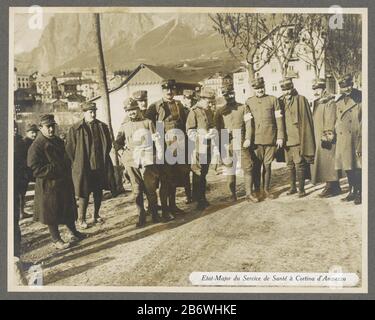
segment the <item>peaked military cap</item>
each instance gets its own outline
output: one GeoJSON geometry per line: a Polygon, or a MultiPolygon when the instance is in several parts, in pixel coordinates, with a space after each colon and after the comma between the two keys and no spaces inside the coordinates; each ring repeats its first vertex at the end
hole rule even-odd
{"type": "Polygon", "coordinates": [[[133,110],[139,108],[137,101],[132,98],[129,98],[124,101],[124,107],[125,111],[128,111],[133,110]]]}
{"type": "Polygon", "coordinates": [[[147,91],[143,90],[140,90],[133,93],[133,99],[137,101],[146,101],[147,99],[147,91]]]}
{"type": "Polygon", "coordinates": [[[91,110],[97,110],[96,103],[87,101],[88,102],[83,102],[81,105],[81,110],[84,112],[91,110]]]}
{"type": "Polygon", "coordinates": [[[32,131],[36,132],[39,131],[38,126],[35,124],[28,124],[26,128],[26,132],[32,131]]]}
{"type": "Polygon", "coordinates": [[[54,117],[54,115],[52,114],[45,114],[40,116],[39,123],[41,126],[46,125],[55,125],[56,123],[54,117]]]}
{"type": "Polygon", "coordinates": [[[315,89],[313,90],[320,88],[325,89],[326,87],[326,80],[324,79],[315,79],[314,83],[313,81],[312,89],[315,89]]]}
{"type": "Polygon", "coordinates": [[[252,88],[257,89],[263,88],[265,87],[264,78],[262,77],[257,77],[259,78],[255,78],[251,83],[252,88]]]}
{"type": "Polygon", "coordinates": [[[353,85],[353,79],[351,75],[347,74],[339,78],[338,83],[341,89],[342,88],[348,87],[353,85]]]}
{"type": "Polygon", "coordinates": [[[280,86],[282,90],[289,90],[294,88],[294,86],[293,82],[291,78],[286,78],[280,81],[280,86]]]}
{"type": "Polygon", "coordinates": [[[171,79],[167,80],[163,80],[161,84],[162,88],[165,89],[169,88],[174,89],[176,88],[176,81],[174,79],[171,79]]]}

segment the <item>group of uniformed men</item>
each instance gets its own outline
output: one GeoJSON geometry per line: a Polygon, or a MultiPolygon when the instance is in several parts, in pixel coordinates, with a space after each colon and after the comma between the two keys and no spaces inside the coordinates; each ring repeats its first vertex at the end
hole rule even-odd
{"type": "MultiPolygon", "coordinates": [[[[36,181],[34,219],[48,225],[53,241],[57,249],[67,249],[71,241],[65,243],[59,235],[58,224],[66,224],[74,242],[86,237],[74,227],[76,218],[80,229],[88,228],[86,218],[89,196],[93,192],[94,204],[93,223],[104,223],[99,214],[103,189],[114,190],[113,168],[110,156],[112,144],[121,155],[121,161],[125,168],[125,176],[130,180],[139,216],[137,227],[144,227],[148,211],[151,215],[153,222],[167,222],[183,211],[176,206],[176,188],[185,187],[186,203],[197,202],[197,209],[202,210],[209,206],[206,196],[206,179],[213,154],[220,153],[232,201],[237,201],[236,176],[240,168],[243,173],[247,200],[255,203],[264,198],[274,199],[276,194],[271,191],[271,165],[277,153],[284,152],[290,177],[289,195],[298,193],[298,197],[306,197],[305,180],[311,177],[313,184],[326,182],[320,197],[331,197],[341,193],[339,181],[345,171],[351,192],[342,200],[361,204],[361,92],[353,88],[352,76],[346,75],[339,80],[340,94],[336,96],[327,93],[325,79],[317,79],[313,85],[315,100],[312,108],[306,98],[298,93],[294,87],[292,79],[283,79],[280,84],[283,94],[280,98],[266,94],[264,78],[255,78],[251,84],[255,93],[245,104],[236,103],[233,88],[224,88],[223,96],[215,97],[215,92],[207,87],[199,91],[185,90],[183,101],[175,100],[176,83],[173,79],[162,82],[163,99],[147,106],[147,91],[138,91],[124,102],[125,117],[116,139],[112,143],[107,125],[96,119],[96,103],[86,102],[81,105],[85,117],[69,129],[65,143],[55,135],[55,117],[50,114],[41,116],[38,128],[40,132],[28,150],[27,165],[36,181]],[[169,162],[166,158],[176,159],[181,153],[183,161],[169,162]],[[79,198],[79,208],[77,213],[75,196],[79,198]],[[144,195],[147,199],[148,209],[144,204],[144,195]],[[157,188],[159,190],[160,206],[158,202],[157,188]],[[236,131],[240,136],[236,141],[236,131]],[[192,185],[189,179],[192,172],[192,185]]],[[[20,194],[15,182],[15,193],[20,194]]]]}

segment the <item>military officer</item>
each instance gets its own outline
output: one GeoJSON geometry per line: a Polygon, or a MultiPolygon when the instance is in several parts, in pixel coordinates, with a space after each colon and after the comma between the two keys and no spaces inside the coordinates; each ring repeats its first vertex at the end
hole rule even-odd
{"type": "Polygon", "coordinates": [[[288,195],[297,193],[296,184],[297,175],[298,176],[299,188],[298,196],[302,197],[306,196],[305,187],[305,183],[309,170],[309,164],[313,163],[315,152],[315,145],[313,121],[310,106],[307,99],[303,96],[299,95],[293,84],[292,79],[289,78],[281,80],[280,84],[283,94],[280,98],[284,114],[285,128],[285,134],[286,140],[285,145],[287,164],[290,175],[290,182],[291,186],[288,195]]]}
{"type": "Polygon", "coordinates": [[[263,77],[253,79],[252,86],[255,91],[255,96],[250,97],[246,102],[253,119],[254,131],[254,144],[256,159],[254,166],[254,182],[255,190],[259,192],[260,182],[260,176],[261,168],[263,165],[264,187],[264,194],[266,198],[274,199],[274,195],[270,193],[271,173],[271,164],[275,156],[276,148],[282,148],[284,141],[284,132],[283,117],[278,99],[276,97],[265,94],[265,85],[263,77]]]}
{"type": "Polygon", "coordinates": [[[321,197],[331,197],[340,194],[341,192],[339,181],[340,176],[339,171],[335,169],[335,148],[336,150],[335,135],[336,109],[335,99],[334,95],[328,94],[326,90],[326,79],[316,79],[313,84],[312,88],[316,99],[313,103],[313,114],[314,130],[316,145],[316,149],[314,163],[312,167],[312,180],[313,184],[325,182],[326,186],[319,195],[321,197]]]}
{"type": "MultiPolygon", "coordinates": [[[[162,124],[164,128],[163,132],[159,132],[160,136],[164,137],[164,144],[166,148],[176,141],[175,139],[171,140],[167,139],[171,130],[178,129],[185,135],[186,131],[185,127],[186,121],[186,113],[181,103],[174,99],[176,92],[176,81],[172,79],[168,80],[163,80],[162,85],[161,83],[163,95],[162,99],[153,104],[150,105],[146,112],[145,117],[151,120],[155,125],[157,130],[161,128],[156,123],[162,124]]],[[[164,221],[174,219],[170,215],[181,213],[184,212],[176,206],[176,190],[177,186],[185,186],[189,177],[190,170],[186,164],[171,164],[164,158],[163,163],[159,165],[160,177],[160,197],[162,209],[162,217],[164,221]]]]}
{"type": "Polygon", "coordinates": [[[25,141],[22,137],[18,132],[18,127],[16,121],[14,121],[14,142],[13,157],[14,155],[13,164],[13,177],[14,179],[13,184],[14,190],[13,188],[14,195],[13,193],[14,207],[13,214],[14,218],[13,225],[13,231],[14,257],[20,258],[21,254],[21,232],[19,224],[20,216],[20,199],[22,196],[24,187],[27,168],[27,163],[25,158],[25,154],[27,156],[25,141]]]}
{"type": "Polygon", "coordinates": [[[31,169],[36,180],[34,206],[34,221],[38,221],[43,224],[48,225],[52,240],[55,248],[61,250],[69,248],[71,241],[77,241],[85,238],[86,236],[76,230],[75,223],[77,216],[77,209],[74,194],[74,188],[72,179],[71,162],[65,150],[64,143],[60,138],[55,135],[55,129],[56,123],[53,115],[47,114],[41,116],[39,126],[40,133],[31,146],[28,152],[27,164],[31,169]],[[70,235],[70,242],[64,242],[61,237],[57,227],[62,224],[67,225],[70,235]]]}
{"type": "MultiPolygon", "coordinates": [[[[30,182],[35,182],[35,179],[30,168],[27,168],[26,171],[25,179],[22,181],[24,182],[21,189],[20,204],[20,220],[30,217],[30,215],[26,213],[25,212],[25,198],[28,186],[30,182]]],[[[26,162],[27,154],[27,153],[31,145],[34,141],[36,138],[39,131],[38,126],[35,124],[29,124],[26,129],[26,137],[23,138],[25,145],[26,149],[25,150],[26,154],[24,156],[26,162]]]]}
{"type": "Polygon", "coordinates": [[[148,102],[147,91],[143,90],[141,90],[134,92],[132,96],[134,97],[133,98],[138,104],[140,110],[143,116],[145,116],[146,111],[148,107],[148,102]]]}
{"type": "Polygon", "coordinates": [[[190,111],[191,107],[195,105],[197,101],[196,100],[194,96],[195,91],[186,89],[187,90],[183,90],[183,98],[181,101],[187,115],[190,111]]]}
{"type": "Polygon", "coordinates": [[[351,75],[345,75],[339,79],[339,84],[341,93],[336,101],[337,109],[337,117],[335,129],[337,134],[337,138],[335,162],[335,168],[338,170],[345,170],[347,175],[350,188],[350,192],[342,201],[354,201],[355,204],[361,204],[362,164],[361,166],[362,150],[362,92],[353,88],[353,81],[351,75]]]}
{"type": "Polygon", "coordinates": [[[86,214],[89,201],[89,195],[93,192],[94,204],[94,223],[103,223],[103,219],[100,217],[99,212],[101,206],[103,189],[110,190],[114,190],[114,171],[112,162],[110,156],[110,152],[112,148],[112,141],[108,126],[104,123],[96,119],[96,104],[91,102],[85,102],[80,106],[84,114],[84,118],[72,126],[69,130],[67,136],[66,150],[72,162],[73,181],[76,195],[79,199],[79,227],[82,229],[87,229],[86,214]]]}
{"type": "Polygon", "coordinates": [[[227,176],[227,185],[231,194],[231,198],[233,202],[237,200],[236,191],[236,175],[238,167],[238,162],[240,162],[240,166],[243,171],[245,184],[246,195],[248,200],[256,203],[258,199],[253,196],[251,191],[252,185],[252,169],[253,165],[252,152],[249,147],[251,143],[251,115],[247,112],[247,107],[236,102],[233,92],[228,92],[222,97],[218,97],[215,102],[217,109],[215,120],[216,127],[222,140],[226,140],[220,143],[222,157],[226,170],[224,171],[227,176]],[[227,141],[224,134],[228,137],[227,141]],[[227,162],[225,158],[229,160],[227,162]]]}
{"type": "Polygon", "coordinates": [[[200,94],[200,99],[195,106],[191,109],[186,122],[186,128],[189,139],[195,142],[194,150],[192,156],[191,166],[193,173],[193,194],[195,195],[198,202],[197,207],[198,210],[202,210],[209,206],[206,196],[206,175],[208,174],[209,166],[211,160],[212,140],[217,138],[217,133],[213,130],[215,126],[213,113],[209,106],[211,102],[215,99],[215,92],[209,88],[203,88],[200,94]]]}
{"type": "Polygon", "coordinates": [[[128,115],[129,121],[124,122],[120,128],[115,143],[116,150],[124,149],[121,160],[130,178],[131,183],[139,217],[137,227],[143,227],[146,223],[146,212],[144,206],[144,194],[146,194],[148,201],[148,207],[151,212],[153,223],[161,221],[157,211],[157,193],[156,195],[158,170],[155,164],[154,146],[153,148],[154,141],[160,157],[162,150],[160,142],[160,137],[156,134],[154,125],[151,120],[144,118],[138,103],[135,100],[129,99],[125,101],[125,110],[128,115]]]}

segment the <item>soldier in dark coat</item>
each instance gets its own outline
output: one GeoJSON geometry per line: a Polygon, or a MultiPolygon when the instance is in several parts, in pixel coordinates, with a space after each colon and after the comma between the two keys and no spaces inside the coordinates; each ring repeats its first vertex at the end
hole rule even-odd
{"type": "Polygon", "coordinates": [[[191,155],[191,166],[193,174],[193,194],[195,195],[198,202],[197,207],[198,210],[202,210],[209,206],[206,196],[206,177],[208,173],[211,160],[211,155],[214,139],[217,138],[217,131],[215,127],[214,116],[209,104],[214,100],[215,96],[214,91],[208,88],[203,88],[200,94],[200,99],[195,106],[193,106],[188,116],[186,123],[186,128],[189,139],[194,142],[194,149],[191,155]]]}
{"type": "MultiPolygon", "coordinates": [[[[185,125],[186,123],[186,113],[181,103],[174,99],[176,84],[174,79],[162,81],[163,98],[150,106],[147,110],[145,117],[151,120],[154,124],[161,137],[164,137],[164,144],[166,148],[176,142],[176,139],[170,140],[169,141],[168,130],[170,134],[174,130],[179,129],[185,137],[186,131],[185,125]],[[164,130],[157,125],[157,123],[163,124],[164,130]]],[[[183,211],[176,206],[176,192],[177,186],[186,186],[190,170],[185,161],[182,163],[169,164],[165,157],[163,163],[159,164],[160,180],[160,197],[162,209],[162,217],[165,222],[173,218],[169,215],[181,213],[183,211]]]]}
{"type": "Polygon", "coordinates": [[[316,149],[314,161],[312,168],[312,183],[315,184],[325,182],[326,186],[319,195],[321,197],[331,197],[340,194],[341,190],[339,182],[340,175],[338,170],[335,169],[335,152],[336,148],[335,135],[336,110],[335,97],[329,94],[325,91],[326,87],[326,83],[325,79],[317,79],[313,84],[314,95],[317,99],[313,103],[313,112],[314,130],[316,145],[316,149]]]}
{"type": "Polygon", "coordinates": [[[287,164],[289,170],[291,187],[287,195],[289,195],[297,193],[296,184],[297,176],[299,184],[299,191],[298,196],[301,197],[307,196],[304,188],[306,179],[309,171],[309,164],[313,164],[315,152],[315,145],[313,121],[310,106],[307,99],[303,96],[299,95],[293,84],[292,79],[288,79],[281,80],[280,84],[284,94],[280,98],[284,115],[285,127],[285,136],[286,138],[285,145],[287,164]]]}
{"type": "Polygon", "coordinates": [[[84,102],[81,107],[84,114],[84,119],[73,125],[69,130],[67,136],[66,150],[72,162],[72,170],[75,193],[79,200],[79,227],[85,230],[88,226],[86,220],[86,214],[89,201],[89,195],[93,192],[94,204],[94,223],[103,223],[103,219],[100,217],[99,212],[102,200],[102,196],[103,190],[114,190],[114,170],[110,155],[112,144],[108,127],[106,124],[96,119],[96,104],[91,102],[84,102]]]}
{"type": "Polygon", "coordinates": [[[271,164],[274,159],[277,148],[281,148],[283,145],[284,134],[283,117],[281,111],[279,102],[276,97],[266,94],[264,88],[265,86],[263,78],[257,78],[252,81],[252,86],[255,91],[255,96],[250,97],[246,102],[252,117],[254,132],[253,148],[255,149],[256,160],[254,164],[254,185],[257,192],[259,191],[260,185],[261,169],[263,165],[264,174],[264,194],[266,198],[274,199],[274,195],[270,193],[271,175],[271,164]]]}
{"type": "Polygon", "coordinates": [[[339,81],[341,94],[336,101],[337,111],[336,130],[337,138],[335,162],[335,168],[338,170],[345,170],[350,188],[350,192],[342,201],[354,201],[355,204],[361,204],[362,164],[361,165],[362,153],[362,92],[353,88],[353,83],[351,75],[345,75],[339,81]]]}
{"type": "Polygon", "coordinates": [[[154,141],[157,150],[162,152],[160,138],[156,132],[154,124],[148,119],[144,118],[137,102],[129,99],[125,103],[125,109],[128,115],[129,121],[124,122],[121,126],[116,139],[115,144],[116,151],[123,149],[124,151],[122,155],[121,160],[129,176],[131,183],[139,217],[137,227],[143,227],[146,223],[146,212],[144,206],[144,193],[147,196],[149,209],[152,215],[152,220],[156,223],[161,220],[157,212],[157,186],[155,182],[158,175],[158,170],[155,163],[154,141]]]}
{"type": "Polygon", "coordinates": [[[76,230],[75,223],[77,216],[77,209],[74,194],[74,190],[71,171],[71,163],[65,151],[64,144],[62,140],[55,135],[55,127],[56,123],[53,115],[48,114],[41,116],[39,126],[40,133],[31,146],[28,152],[27,164],[31,169],[36,180],[34,204],[34,220],[46,225],[48,225],[53,243],[57,249],[65,249],[69,247],[71,243],[66,243],[61,239],[57,225],[65,224],[70,232],[71,241],[76,241],[84,238],[85,236],[76,230]]]}
{"type": "MultiPolygon", "coordinates": [[[[26,168],[25,177],[23,185],[21,186],[20,207],[20,220],[30,217],[30,215],[26,213],[25,212],[24,207],[25,209],[25,198],[29,183],[31,182],[35,182],[32,172],[30,168],[26,168]]],[[[39,130],[37,125],[35,124],[29,124],[26,129],[26,137],[24,138],[25,148],[25,153],[24,158],[26,163],[27,156],[27,153],[31,145],[36,138],[39,130]]]]}
{"type": "Polygon", "coordinates": [[[232,197],[232,201],[237,201],[236,190],[236,177],[239,167],[243,170],[244,177],[246,196],[249,201],[256,202],[256,198],[252,194],[252,185],[253,153],[250,149],[251,139],[251,114],[247,111],[247,107],[236,102],[233,94],[228,93],[223,97],[216,98],[216,103],[217,111],[215,117],[215,123],[221,139],[227,141],[221,141],[220,146],[222,160],[225,166],[225,173],[227,177],[227,184],[232,197]]]}
{"type": "Polygon", "coordinates": [[[25,154],[27,155],[26,150],[26,146],[22,136],[18,134],[18,127],[15,121],[14,123],[14,152],[13,154],[14,158],[13,175],[14,179],[13,184],[14,187],[13,192],[13,200],[14,208],[13,213],[14,219],[13,224],[14,230],[13,228],[14,236],[13,234],[14,252],[14,257],[20,258],[21,252],[21,231],[19,226],[20,214],[20,198],[22,194],[25,182],[26,171],[27,169],[25,154]]]}

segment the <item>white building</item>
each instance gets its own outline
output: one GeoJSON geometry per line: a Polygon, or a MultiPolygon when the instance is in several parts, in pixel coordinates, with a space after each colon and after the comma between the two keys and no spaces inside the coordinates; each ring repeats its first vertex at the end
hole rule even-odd
{"type": "MultiPolygon", "coordinates": [[[[186,72],[162,66],[156,66],[141,64],[130,75],[118,88],[109,91],[111,116],[114,133],[116,135],[120,127],[125,115],[123,104],[126,99],[130,97],[135,91],[142,90],[146,90],[148,95],[148,103],[149,105],[157,101],[162,98],[162,91],[161,84],[163,80],[173,79],[176,80],[177,92],[176,100],[178,99],[184,89],[194,89],[203,78],[202,74],[198,72],[186,72]]],[[[105,115],[103,104],[103,98],[100,96],[90,100],[96,103],[98,108],[97,115],[98,119],[102,121],[107,122],[105,115]]]]}
{"type": "Polygon", "coordinates": [[[56,78],[52,76],[39,76],[36,80],[36,87],[37,93],[41,95],[42,99],[42,101],[47,102],[58,98],[58,87],[56,78]]]}
{"type": "MultiPolygon", "coordinates": [[[[295,87],[300,94],[305,96],[309,101],[313,101],[313,94],[312,85],[315,78],[315,73],[311,65],[299,59],[295,59],[289,63],[288,77],[292,78],[295,87]]],[[[282,91],[279,84],[282,79],[282,72],[278,62],[276,59],[272,59],[270,63],[264,66],[256,75],[264,78],[265,84],[265,89],[267,94],[278,97],[282,95],[282,91]]],[[[253,96],[253,91],[249,83],[249,79],[248,72],[245,67],[243,67],[235,71],[233,75],[233,82],[236,99],[239,103],[244,103],[248,97],[253,96]]],[[[323,66],[322,74],[324,74],[324,68],[323,66]]]]}
{"type": "Polygon", "coordinates": [[[233,85],[233,79],[231,74],[224,74],[219,72],[207,78],[203,81],[203,87],[208,87],[215,91],[215,95],[218,96],[222,96],[222,92],[223,88],[230,87],[233,85]]]}
{"type": "Polygon", "coordinates": [[[29,75],[26,73],[19,72],[15,67],[14,73],[15,81],[14,86],[14,90],[16,90],[20,88],[23,89],[30,88],[31,83],[30,80],[30,75],[29,75]]]}

